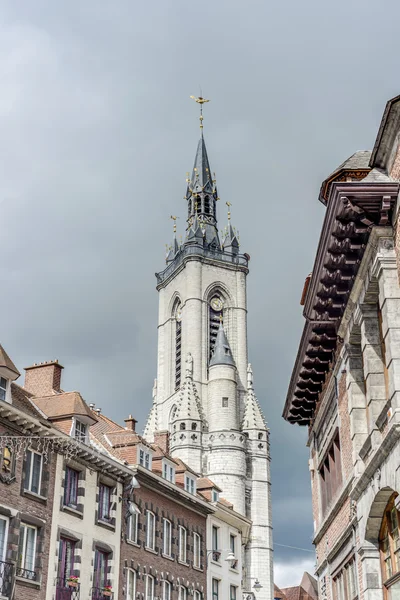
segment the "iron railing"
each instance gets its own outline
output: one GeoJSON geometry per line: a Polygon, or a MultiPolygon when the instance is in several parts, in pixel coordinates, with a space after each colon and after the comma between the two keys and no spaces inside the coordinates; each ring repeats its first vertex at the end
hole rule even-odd
{"type": "Polygon", "coordinates": [[[17,567],[16,572],[16,576],[32,581],[37,581],[37,575],[35,571],[27,570],[29,569],[21,568],[17,567]]]}
{"type": "Polygon", "coordinates": [[[10,598],[12,593],[14,573],[14,566],[12,563],[8,563],[0,560],[0,596],[7,598],[10,598]]]}
{"type": "Polygon", "coordinates": [[[192,255],[196,255],[228,263],[245,267],[248,267],[248,257],[240,254],[233,254],[216,249],[214,250],[206,249],[199,246],[183,246],[178,252],[175,258],[162,272],[156,274],[157,284],[163,283],[175,270],[183,261],[186,256],[192,255]]]}
{"type": "Polygon", "coordinates": [[[113,592],[106,592],[103,587],[97,588],[99,587],[93,587],[91,590],[91,600],[113,600],[113,592]]]}
{"type": "Polygon", "coordinates": [[[56,600],[80,600],[80,584],[76,583],[68,582],[68,578],[56,578],[56,600]]]}

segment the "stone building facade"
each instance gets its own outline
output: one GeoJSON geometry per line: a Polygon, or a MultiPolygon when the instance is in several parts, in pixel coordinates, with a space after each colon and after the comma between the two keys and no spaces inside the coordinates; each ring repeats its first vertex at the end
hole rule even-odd
{"type": "Polygon", "coordinates": [[[246,280],[249,268],[249,256],[240,252],[238,236],[228,216],[228,225],[220,238],[216,211],[218,192],[211,171],[202,130],[192,173],[187,179],[186,201],[187,205],[187,224],[185,240],[179,245],[175,236],[166,256],[167,267],[156,275],[159,297],[157,378],[153,391],[153,403],[143,436],[152,444],[159,431],[170,431],[170,455],[181,459],[196,472],[210,479],[222,490],[225,498],[237,513],[251,520],[252,526],[246,545],[243,563],[243,592],[253,595],[253,586],[258,580],[262,587],[258,593],[259,600],[272,600],[273,592],[269,433],[254,392],[252,371],[248,361],[246,280]]]}
{"type": "Polygon", "coordinates": [[[290,384],[284,412],[284,419],[308,427],[314,523],[314,539],[321,598],[340,600],[382,600],[398,598],[400,591],[400,503],[400,338],[399,231],[400,96],[387,103],[373,151],[356,153],[323,182],[319,199],[326,205],[326,214],[312,274],[307,278],[302,300],[306,322],[290,384]]]}

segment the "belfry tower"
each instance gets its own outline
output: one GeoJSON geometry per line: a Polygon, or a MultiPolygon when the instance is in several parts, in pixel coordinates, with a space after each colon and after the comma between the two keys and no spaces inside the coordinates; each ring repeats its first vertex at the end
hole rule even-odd
{"type": "MultiPolygon", "coordinates": [[[[210,477],[223,491],[223,496],[233,504],[235,510],[253,520],[250,539],[245,549],[244,591],[251,592],[257,578],[263,586],[257,593],[257,600],[273,600],[272,537],[270,479],[269,433],[254,391],[252,370],[248,362],[246,284],[249,256],[240,252],[238,236],[230,221],[230,205],[228,201],[228,224],[220,236],[218,231],[217,214],[218,193],[215,180],[212,176],[203,134],[202,110],[200,116],[201,133],[191,177],[187,176],[187,220],[186,235],[182,244],[177,243],[175,223],[173,244],[167,250],[165,270],[156,274],[159,299],[157,381],[153,390],[153,405],[143,435],[152,442],[156,431],[170,431],[170,454],[180,458],[197,472],[210,477]]],[[[205,100],[197,98],[201,108],[205,100]]]]}

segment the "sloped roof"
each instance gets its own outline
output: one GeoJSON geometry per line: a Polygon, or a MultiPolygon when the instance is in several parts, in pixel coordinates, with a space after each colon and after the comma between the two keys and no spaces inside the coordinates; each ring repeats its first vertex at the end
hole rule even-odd
{"type": "Polygon", "coordinates": [[[274,583],[274,598],[283,599],[281,600],[286,600],[286,596],[285,595],[279,587],[274,583]]]}
{"type": "Polygon", "coordinates": [[[9,370],[18,376],[20,376],[20,373],[0,343],[0,367],[3,367],[9,370]]]}
{"type": "Polygon", "coordinates": [[[12,403],[15,407],[29,415],[42,420],[44,417],[42,413],[36,408],[30,398],[32,398],[32,394],[26,390],[14,383],[11,383],[11,393],[12,403]]]}
{"type": "Polygon", "coordinates": [[[79,392],[64,392],[62,393],[39,398],[35,396],[32,400],[37,407],[51,420],[77,415],[88,417],[94,422],[98,421],[92,410],[86,404],[79,392]]]}
{"type": "Polygon", "coordinates": [[[230,347],[229,343],[226,336],[222,322],[221,321],[218,331],[215,343],[213,354],[210,361],[209,366],[220,365],[226,365],[235,366],[235,364],[230,347]]]}
{"type": "Polygon", "coordinates": [[[216,490],[220,492],[222,491],[213,481],[206,477],[202,477],[197,480],[196,484],[197,490],[215,489],[216,490]]]}
{"type": "Polygon", "coordinates": [[[348,158],[331,173],[323,182],[320,190],[319,199],[323,204],[327,204],[328,199],[331,186],[334,181],[346,181],[348,177],[356,181],[363,180],[370,170],[369,164],[371,156],[371,151],[365,150],[356,152],[348,158]]]}
{"type": "Polygon", "coordinates": [[[301,586],[294,586],[292,587],[282,588],[281,590],[284,594],[286,598],[286,600],[300,600],[300,598],[301,586]]]}

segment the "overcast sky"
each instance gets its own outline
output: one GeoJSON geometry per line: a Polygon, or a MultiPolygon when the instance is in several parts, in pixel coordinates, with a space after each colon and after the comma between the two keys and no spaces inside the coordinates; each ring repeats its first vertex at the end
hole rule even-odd
{"type": "MultiPolygon", "coordinates": [[[[0,9],[0,92],[1,342],[20,369],[34,362],[57,358],[65,366],[63,388],[80,390],[85,398],[119,421],[133,412],[142,427],[151,403],[151,390],[156,371],[157,296],[154,273],[164,268],[164,246],[172,237],[171,213],[182,216],[177,229],[183,235],[185,172],[191,170],[198,139],[197,107],[188,97],[202,91],[212,101],[205,108],[205,135],[211,167],[217,173],[221,227],[226,223],[225,200],[232,202],[232,222],[240,229],[241,249],[251,255],[248,285],[250,359],[254,367],[256,391],[271,427],[274,542],[312,550],[312,519],[305,430],[282,421],[281,414],[303,323],[299,302],[305,277],[311,270],[324,210],[316,198],[322,180],[354,151],[372,148],[386,100],[399,93],[399,0],[357,0],[272,2],[265,0],[201,0],[105,1],[3,0],[0,9]]],[[[303,569],[313,570],[313,553],[275,546],[276,581],[281,586],[299,583],[303,569]]]]}

